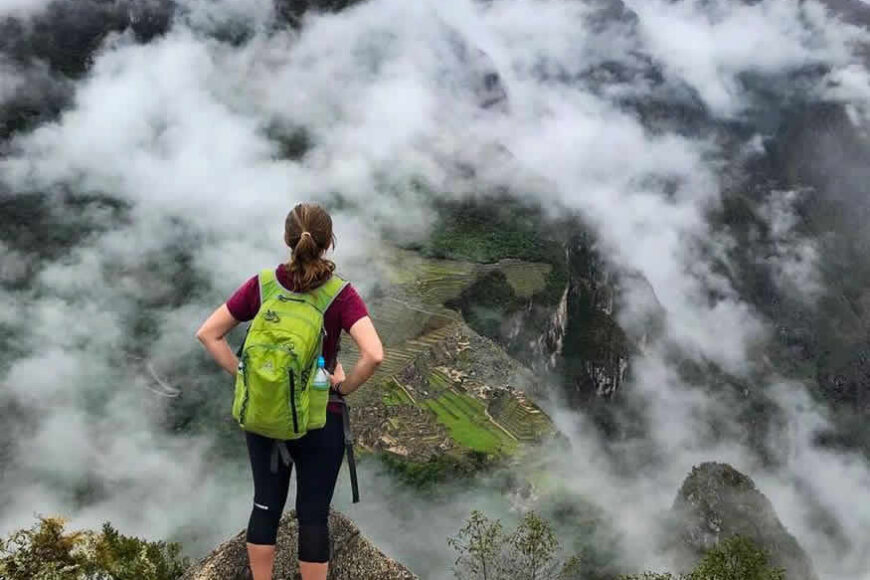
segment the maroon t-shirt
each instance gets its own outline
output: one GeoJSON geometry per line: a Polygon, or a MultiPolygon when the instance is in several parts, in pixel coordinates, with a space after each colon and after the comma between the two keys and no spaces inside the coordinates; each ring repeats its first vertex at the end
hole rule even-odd
{"type": "MultiPolygon", "coordinates": [[[[350,328],[359,320],[368,315],[367,307],[352,285],[348,284],[336,297],[324,315],[324,327],[326,334],[323,346],[323,354],[328,369],[334,369],[337,362],[341,331],[349,332],[350,328]]],[[[238,288],[226,302],[227,308],[235,319],[243,322],[252,320],[260,308],[260,296],[258,275],[254,275],[238,288]]],[[[287,291],[294,291],[293,285],[285,265],[281,264],[276,269],[276,279],[287,291]]]]}

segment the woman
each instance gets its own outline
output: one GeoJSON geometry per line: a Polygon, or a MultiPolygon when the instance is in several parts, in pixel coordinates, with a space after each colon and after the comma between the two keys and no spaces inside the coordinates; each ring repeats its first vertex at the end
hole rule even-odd
{"type": "MultiPolygon", "coordinates": [[[[248,552],[253,580],[271,580],[278,526],[287,496],[292,465],[297,467],[296,511],[299,524],[298,545],[300,571],[303,580],[326,580],[330,548],[328,524],[328,512],[344,452],[342,404],[329,403],[325,427],[308,432],[300,438],[286,443],[293,461],[289,466],[281,462],[276,472],[270,466],[274,440],[246,431],[245,435],[254,479],[254,502],[246,535],[248,552]]],[[[383,348],[364,303],[352,286],[346,285],[335,297],[322,316],[325,334],[322,352],[327,368],[335,371],[329,376],[333,392],[346,397],[369,379],[383,359],[383,348]],[[348,332],[359,348],[360,358],[347,377],[337,359],[341,330],[348,332]]],[[[291,250],[290,261],[275,268],[274,278],[283,290],[298,293],[310,293],[331,279],[335,265],[323,256],[335,243],[331,217],[322,207],[312,204],[298,204],[288,215],[285,222],[285,242],[291,250]]],[[[259,276],[253,276],[207,319],[197,333],[197,337],[220,366],[233,376],[240,362],[224,338],[240,322],[252,320],[260,309],[261,300],[259,276]]]]}

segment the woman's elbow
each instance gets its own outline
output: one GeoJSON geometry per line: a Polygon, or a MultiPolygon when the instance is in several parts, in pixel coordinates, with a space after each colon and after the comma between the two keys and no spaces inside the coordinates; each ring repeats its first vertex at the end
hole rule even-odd
{"type": "Polygon", "coordinates": [[[370,362],[372,364],[377,367],[383,362],[384,358],[384,352],[382,348],[378,348],[366,352],[365,356],[370,362]]]}

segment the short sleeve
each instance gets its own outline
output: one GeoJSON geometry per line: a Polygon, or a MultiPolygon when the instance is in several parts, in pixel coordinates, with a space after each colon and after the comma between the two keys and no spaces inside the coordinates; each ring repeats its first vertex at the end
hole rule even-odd
{"type": "Polygon", "coordinates": [[[231,315],[237,320],[243,322],[252,320],[258,312],[260,305],[260,296],[258,276],[253,276],[235,291],[227,301],[226,305],[231,315]]]}
{"type": "Polygon", "coordinates": [[[335,306],[337,306],[340,314],[341,327],[345,332],[349,332],[351,327],[360,319],[369,315],[366,305],[355,289],[352,285],[348,285],[337,297],[335,306]]]}

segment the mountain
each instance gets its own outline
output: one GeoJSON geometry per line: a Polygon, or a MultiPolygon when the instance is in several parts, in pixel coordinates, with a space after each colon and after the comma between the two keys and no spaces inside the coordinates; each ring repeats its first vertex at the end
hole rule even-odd
{"type": "Polygon", "coordinates": [[[752,480],[729,465],[718,463],[705,463],[695,467],[682,484],[672,508],[672,515],[677,523],[674,531],[679,546],[690,551],[692,561],[725,539],[734,536],[740,536],[752,540],[755,544],[768,552],[771,564],[785,569],[788,580],[817,580],[811,560],[795,539],[783,526],[766,496],[758,490],[752,480]]]}

